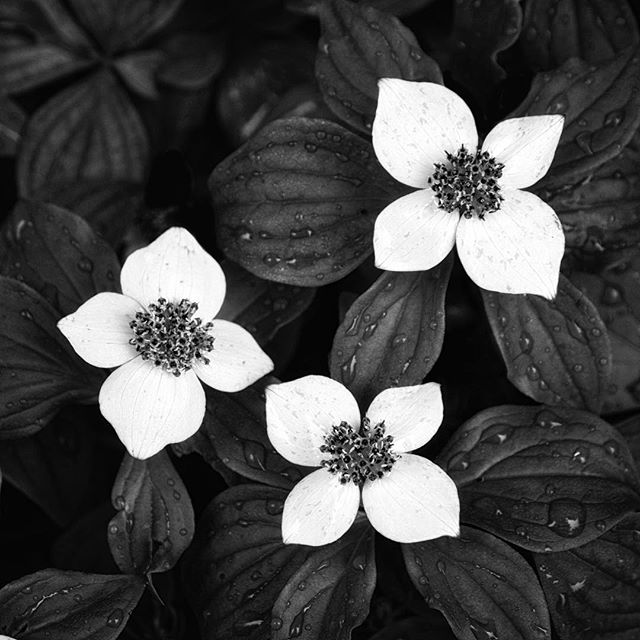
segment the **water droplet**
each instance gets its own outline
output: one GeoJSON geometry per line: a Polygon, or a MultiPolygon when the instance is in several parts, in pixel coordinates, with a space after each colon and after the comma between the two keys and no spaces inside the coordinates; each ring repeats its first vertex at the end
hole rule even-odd
{"type": "Polygon", "coordinates": [[[77,263],[78,269],[86,273],[90,273],[94,270],[94,265],[92,260],[85,256],[83,256],[77,263]]]}
{"type": "Polygon", "coordinates": [[[282,261],[281,257],[271,253],[268,253],[270,254],[266,254],[263,258],[263,261],[267,266],[272,267],[276,266],[278,264],[282,261]]]}
{"type": "Polygon", "coordinates": [[[547,526],[560,536],[568,538],[572,538],[581,534],[584,529],[586,520],[586,513],[582,504],[576,500],[571,498],[553,500],[549,506],[549,513],[547,526]]]}
{"type": "Polygon", "coordinates": [[[277,630],[281,629],[283,625],[283,621],[281,618],[277,617],[273,617],[271,621],[270,626],[272,630],[277,630]]]}
{"type": "Polygon", "coordinates": [[[616,127],[620,125],[624,121],[625,117],[625,112],[622,110],[614,110],[606,115],[604,119],[604,127],[616,127]]]}
{"type": "Polygon", "coordinates": [[[250,440],[244,440],[242,443],[244,457],[248,465],[252,468],[262,470],[266,470],[266,449],[261,443],[250,440]]]}
{"type": "Polygon", "coordinates": [[[531,335],[527,332],[523,331],[520,336],[519,341],[519,345],[522,352],[526,354],[530,353],[533,347],[533,339],[531,335]]]}
{"type": "Polygon", "coordinates": [[[545,113],[552,114],[558,114],[565,115],[569,107],[569,100],[567,95],[563,93],[556,96],[549,102],[545,113]]]}
{"type": "Polygon", "coordinates": [[[623,299],[623,295],[619,288],[612,285],[607,285],[604,289],[602,294],[601,301],[604,305],[613,306],[621,303],[623,299]]]}
{"type": "Polygon", "coordinates": [[[124,496],[123,495],[120,495],[116,496],[113,502],[115,508],[120,511],[125,509],[126,505],[126,501],[124,496]]]}
{"type": "Polygon", "coordinates": [[[467,452],[459,452],[450,458],[447,465],[448,470],[453,471],[462,471],[466,470],[469,466],[469,460],[467,452]]]}
{"type": "Polygon", "coordinates": [[[107,626],[114,628],[122,624],[124,617],[124,613],[122,609],[116,607],[109,615],[106,622],[107,626]]]}
{"type": "Polygon", "coordinates": [[[538,369],[535,365],[531,364],[527,366],[526,370],[526,374],[529,379],[533,381],[537,381],[540,377],[540,373],[538,369]]]}

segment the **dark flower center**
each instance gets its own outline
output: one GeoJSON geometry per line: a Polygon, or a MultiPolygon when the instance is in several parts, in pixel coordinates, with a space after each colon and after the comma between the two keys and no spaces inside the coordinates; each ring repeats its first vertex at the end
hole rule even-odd
{"type": "Polygon", "coordinates": [[[214,338],[208,332],[212,326],[211,321],[204,325],[199,317],[193,317],[199,305],[184,298],[177,304],[160,297],[156,303],[150,304],[147,311],[137,312],[135,317],[129,324],[135,336],[128,341],[133,345],[144,360],[151,360],[157,366],[172,373],[177,376],[190,369],[194,358],[208,365],[209,359],[204,355],[213,349],[214,338]]]}
{"type": "Polygon", "coordinates": [[[330,456],[322,462],[322,466],[326,467],[331,473],[339,475],[340,483],[345,484],[350,481],[360,486],[367,480],[372,481],[381,478],[390,471],[399,455],[392,453],[393,436],[385,435],[385,427],[384,422],[371,426],[369,420],[365,417],[362,422],[361,430],[357,431],[350,425],[345,422],[333,426],[331,432],[325,436],[325,443],[319,449],[330,456]]]}
{"type": "Polygon", "coordinates": [[[473,154],[467,151],[463,145],[456,154],[447,153],[447,163],[435,163],[435,170],[432,176],[428,181],[437,198],[439,207],[448,212],[458,211],[460,215],[470,219],[475,214],[481,221],[486,214],[497,211],[500,207],[503,198],[500,192],[498,180],[502,175],[504,165],[498,162],[485,151],[478,150],[473,154]]]}

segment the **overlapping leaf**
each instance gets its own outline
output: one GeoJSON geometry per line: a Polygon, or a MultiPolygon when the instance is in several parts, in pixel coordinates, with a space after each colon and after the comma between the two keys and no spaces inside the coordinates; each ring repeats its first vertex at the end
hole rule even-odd
{"type": "Polygon", "coordinates": [[[509,638],[509,640],[541,640],[551,637],[549,614],[540,585],[533,571],[524,558],[508,545],[491,535],[473,528],[463,527],[459,539],[447,536],[416,544],[402,545],[407,570],[414,584],[429,605],[442,611],[459,640],[476,640],[481,637],[509,638]]]}
{"type": "Polygon", "coordinates": [[[217,316],[240,324],[253,334],[258,342],[263,345],[269,342],[279,329],[299,316],[311,303],[316,291],[311,288],[304,288],[271,282],[258,278],[229,260],[222,264],[227,283],[227,293],[223,306],[217,316]]]}
{"type": "Polygon", "coordinates": [[[108,527],[108,540],[113,557],[122,572],[142,575],[171,569],[191,542],[194,532],[194,512],[187,490],[172,464],[166,452],[162,451],[149,459],[139,460],[126,454],[114,483],[112,494],[112,505],[119,511],[111,520],[108,527]]]}
{"type": "Polygon", "coordinates": [[[307,640],[331,637],[348,638],[352,628],[366,617],[375,579],[372,533],[367,522],[360,519],[338,542],[319,548],[283,544],[281,533],[281,515],[286,494],[284,490],[253,485],[243,485],[229,489],[216,498],[205,512],[198,526],[195,540],[186,558],[185,587],[200,621],[202,637],[206,640],[226,640],[242,636],[254,640],[302,637],[307,640]]]}
{"type": "Polygon", "coordinates": [[[606,640],[631,640],[636,637],[640,624],[640,514],[633,514],[596,540],[570,551],[536,556],[536,564],[548,602],[554,626],[561,640],[580,640],[590,638],[606,640]]]}
{"type": "Polygon", "coordinates": [[[612,359],[610,344],[605,326],[594,304],[561,275],[556,298],[552,301],[533,295],[513,295],[484,291],[482,293],[489,322],[507,368],[509,380],[522,392],[541,403],[555,405],[560,404],[586,409],[598,414],[607,392],[612,359]]]}
{"type": "Polygon", "coordinates": [[[79,306],[100,291],[118,291],[120,266],[116,255],[106,242],[96,235],[91,227],[81,218],[56,206],[30,201],[24,201],[18,204],[4,225],[0,245],[2,252],[0,259],[0,273],[24,282],[44,297],[64,316],[75,311],[79,306]]]}
{"type": "Polygon", "coordinates": [[[336,334],[330,356],[330,368],[332,377],[347,386],[364,407],[382,390],[392,386],[407,386],[420,383],[432,368],[440,353],[444,337],[444,301],[453,259],[450,257],[429,271],[412,273],[384,272],[373,285],[352,304],[336,334]]]}
{"type": "Polygon", "coordinates": [[[0,589],[0,634],[23,640],[36,640],[43,637],[72,637],[81,640],[113,640],[120,635],[131,613],[144,591],[144,581],[132,576],[116,576],[59,571],[54,569],[46,569],[19,579],[0,589]]]}
{"type": "Polygon", "coordinates": [[[221,247],[228,257],[259,277],[293,285],[316,286],[338,280],[357,267],[372,250],[372,235],[375,216],[405,190],[389,176],[376,160],[371,144],[333,122],[315,119],[291,118],[270,123],[242,147],[215,168],[209,183],[217,216],[217,236],[221,247]]]}
{"type": "Polygon", "coordinates": [[[349,125],[366,133],[370,133],[377,103],[378,92],[377,81],[381,78],[386,77],[442,83],[442,75],[437,64],[423,52],[413,34],[396,17],[365,4],[357,4],[344,0],[330,0],[316,4],[322,31],[316,61],[316,74],[325,102],[338,117],[349,125]]]}
{"type": "Polygon", "coordinates": [[[441,464],[458,485],[461,501],[461,519],[526,549],[541,552],[553,552],[574,548],[597,538],[640,505],[640,485],[632,458],[624,439],[613,427],[589,413],[567,408],[502,406],[485,410],[462,425],[439,456],[441,464]]]}
{"type": "Polygon", "coordinates": [[[529,0],[525,5],[523,30],[522,49],[528,62],[534,70],[549,70],[560,66],[570,58],[574,57],[582,59],[589,63],[605,62],[627,47],[639,42],[638,28],[632,10],[626,0],[617,0],[613,2],[606,0],[529,0]]]}
{"type": "Polygon", "coordinates": [[[640,122],[640,55],[636,46],[626,49],[608,61],[593,65],[578,59],[570,59],[556,70],[539,74],[535,77],[529,94],[512,115],[517,116],[547,114],[560,114],[565,116],[564,130],[550,171],[540,184],[560,186],[568,181],[575,182],[618,154],[635,133],[640,122]]]}
{"type": "Polygon", "coordinates": [[[14,156],[21,138],[21,133],[26,121],[26,114],[19,106],[0,92],[0,156],[14,156]]]}

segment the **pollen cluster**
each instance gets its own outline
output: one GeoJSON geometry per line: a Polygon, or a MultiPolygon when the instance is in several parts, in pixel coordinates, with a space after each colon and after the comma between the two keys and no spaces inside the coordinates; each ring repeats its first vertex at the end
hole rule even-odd
{"type": "Polygon", "coordinates": [[[385,434],[385,427],[384,422],[371,426],[369,420],[365,417],[362,422],[361,430],[357,431],[350,425],[343,421],[338,425],[334,425],[330,433],[325,436],[325,442],[319,449],[330,456],[321,463],[325,467],[332,473],[338,475],[341,483],[353,482],[360,486],[367,480],[373,481],[383,477],[392,467],[398,456],[392,452],[393,437],[385,434]]]}
{"type": "Polygon", "coordinates": [[[478,150],[473,154],[467,151],[463,144],[456,154],[446,153],[447,163],[436,163],[434,172],[428,181],[437,198],[439,207],[448,212],[458,211],[460,215],[470,219],[475,214],[481,221],[486,214],[497,211],[500,207],[503,198],[500,193],[498,180],[502,175],[504,165],[498,162],[485,151],[478,150]]]}
{"type": "Polygon", "coordinates": [[[213,349],[214,338],[208,333],[212,326],[210,322],[203,325],[200,317],[193,317],[199,305],[184,298],[178,303],[169,302],[163,298],[159,298],[157,302],[149,305],[147,311],[137,312],[135,318],[128,323],[135,335],[128,341],[133,345],[144,360],[150,360],[156,365],[176,376],[190,369],[194,358],[208,365],[209,359],[204,355],[213,349]]]}

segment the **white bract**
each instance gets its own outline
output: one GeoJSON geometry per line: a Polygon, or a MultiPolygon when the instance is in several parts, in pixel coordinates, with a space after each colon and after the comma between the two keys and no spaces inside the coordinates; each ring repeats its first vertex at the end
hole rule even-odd
{"type": "Polygon", "coordinates": [[[455,483],[439,466],[420,456],[406,453],[422,446],[432,438],[442,421],[443,411],[440,387],[437,383],[387,389],[376,396],[362,420],[355,398],[342,384],[326,377],[312,375],[290,382],[267,386],[266,392],[266,414],[268,434],[272,444],[283,457],[296,464],[322,467],[307,476],[294,487],[285,500],[282,523],[283,542],[318,546],[334,542],[349,529],[357,515],[361,496],[365,512],[373,527],[386,537],[399,542],[410,543],[459,534],[459,499],[455,483]]]}
{"type": "Polygon", "coordinates": [[[95,367],[116,368],[103,383],[99,395],[100,409],[132,456],[142,459],[152,456],[168,444],[183,441],[198,431],[205,413],[205,395],[201,382],[220,391],[233,392],[243,389],[272,370],[273,363],[247,331],[235,323],[214,318],[222,306],[226,291],[226,280],[221,267],[185,229],[175,227],[168,230],[146,247],[133,252],[124,263],[121,273],[122,294],[107,292],[99,293],[86,302],[75,312],[61,319],[58,326],[80,357],[95,367]]]}
{"type": "Polygon", "coordinates": [[[382,166],[399,182],[421,189],[395,200],[381,212],[376,221],[374,232],[375,266],[390,271],[414,271],[430,269],[442,261],[456,245],[463,266],[473,281],[482,288],[503,293],[534,293],[550,299],[556,295],[560,264],[564,250],[564,237],[560,222],[553,209],[535,195],[520,189],[533,185],[548,172],[563,128],[563,115],[543,115],[508,119],[495,126],[479,149],[477,132],[472,112],[462,99],[450,90],[438,84],[385,78],[379,81],[379,98],[372,131],[374,150],[382,166]]]}

